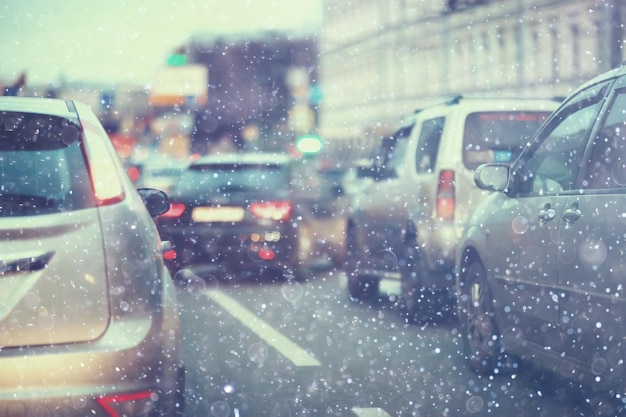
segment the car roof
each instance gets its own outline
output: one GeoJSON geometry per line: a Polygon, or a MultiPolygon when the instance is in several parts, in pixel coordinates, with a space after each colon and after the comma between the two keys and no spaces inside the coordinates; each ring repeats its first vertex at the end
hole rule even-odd
{"type": "Polygon", "coordinates": [[[240,153],[235,153],[217,154],[204,156],[197,159],[191,165],[223,164],[288,164],[293,160],[288,154],[278,153],[264,153],[242,152],[240,153]]]}
{"type": "Polygon", "coordinates": [[[484,109],[490,111],[499,109],[508,110],[518,107],[522,109],[534,108],[538,105],[543,105],[547,104],[551,107],[557,106],[565,98],[561,97],[544,97],[522,96],[503,96],[505,95],[491,96],[477,94],[475,95],[459,95],[447,96],[425,103],[414,110],[415,116],[428,109],[436,107],[449,107],[455,105],[466,106],[470,107],[474,106],[478,109],[484,109]]]}
{"type": "Polygon", "coordinates": [[[67,119],[76,120],[78,115],[74,102],[70,100],[65,100],[45,98],[4,96],[0,96],[0,111],[18,112],[42,114],[52,115],[67,118],[67,119]]]}
{"type": "Polygon", "coordinates": [[[578,87],[575,92],[583,90],[589,86],[608,79],[622,75],[626,75],[626,61],[617,67],[600,74],[589,80],[578,87]]]}
{"type": "Polygon", "coordinates": [[[428,114],[428,110],[435,109],[448,108],[456,105],[469,109],[483,110],[487,111],[510,110],[514,108],[518,108],[522,111],[537,110],[554,111],[563,100],[563,97],[506,96],[494,95],[468,94],[451,94],[423,101],[419,103],[411,114],[406,116],[400,123],[398,129],[399,130],[412,126],[420,117],[424,112],[428,114]],[[545,109],[540,108],[545,105],[545,109]]]}

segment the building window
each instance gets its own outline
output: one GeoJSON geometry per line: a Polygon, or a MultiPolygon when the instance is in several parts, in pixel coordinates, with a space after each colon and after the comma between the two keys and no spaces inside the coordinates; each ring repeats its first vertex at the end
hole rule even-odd
{"type": "Polygon", "coordinates": [[[560,70],[559,66],[560,60],[559,52],[560,38],[558,30],[553,26],[550,31],[551,47],[551,61],[550,66],[552,69],[552,81],[555,82],[560,79],[560,70]]]}
{"type": "Polygon", "coordinates": [[[580,32],[578,24],[574,23],[570,25],[570,27],[572,42],[572,64],[573,72],[572,77],[579,77],[581,68],[580,67],[580,39],[579,41],[580,32]]]}

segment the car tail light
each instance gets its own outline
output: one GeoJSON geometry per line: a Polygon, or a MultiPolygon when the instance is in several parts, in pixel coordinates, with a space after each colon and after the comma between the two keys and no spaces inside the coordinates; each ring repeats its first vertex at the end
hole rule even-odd
{"type": "Polygon", "coordinates": [[[150,391],[141,392],[128,394],[117,394],[101,397],[97,399],[98,404],[112,417],[136,416],[138,417],[151,415],[154,409],[156,395],[150,391]]]}
{"type": "Polygon", "coordinates": [[[140,176],[140,172],[139,168],[135,166],[132,166],[127,169],[127,173],[132,182],[136,182],[139,178],[140,176]]]}
{"type": "Polygon", "coordinates": [[[89,167],[94,191],[96,199],[98,205],[105,205],[115,203],[124,199],[124,190],[121,179],[118,175],[118,167],[109,147],[110,141],[103,129],[93,125],[88,121],[83,121],[86,135],[93,135],[96,140],[91,140],[86,143],[87,152],[90,166],[89,167]],[[95,138],[97,134],[100,138],[95,138]],[[101,139],[106,137],[106,141],[101,139]]]}
{"type": "Polygon", "coordinates": [[[450,170],[442,170],[439,175],[437,191],[437,216],[442,219],[450,220],[454,218],[455,200],[455,179],[454,171],[450,170]]]}
{"type": "Polygon", "coordinates": [[[272,250],[265,248],[259,250],[258,253],[259,258],[263,260],[272,260],[275,258],[275,254],[272,250]]]}
{"type": "Polygon", "coordinates": [[[250,210],[254,216],[261,219],[274,220],[287,220],[291,217],[292,207],[290,202],[286,201],[270,201],[266,202],[258,202],[250,204],[250,210]]]}
{"type": "Polygon", "coordinates": [[[170,205],[170,209],[165,213],[160,216],[160,217],[165,218],[177,218],[181,216],[184,212],[186,208],[184,204],[180,203],[171,203],[170,205]]]}

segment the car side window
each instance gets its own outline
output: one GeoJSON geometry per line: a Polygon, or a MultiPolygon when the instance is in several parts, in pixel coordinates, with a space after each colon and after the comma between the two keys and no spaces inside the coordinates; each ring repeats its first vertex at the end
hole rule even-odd
{"type": "Polygon", "coordinates": [[[391,178],[396,176],[396,170],[401,164],[404,159],[405,150],[414,125],[412,124],[399,129],[392,137],[385,138],[381,144],[380,153],[373,161],[373,168],[381,178],[391,178]]]}
{"type": "Polygon", "coordinates": [[[443,130],[445,117],[441,117],[439,118],[426,120],[422,123],[415,156],[416,170],[417,173],[429,173],[433,170],[435,163],[443,130]]]}
{"type": "Polygon", "coordinates": [[[517,163],[515,174],[518,185],[517,191],[521,195],[543,195],[556,194],[571,189],[582,157],[589,133],[597,117],[608,89],[608,83],[603,83],[580,93],[558,110],[547,125],[531,145],[531,151],[517,163]]]}
{"type": "Polygon", "coordinates": [[[589,159],[586,165],[587,170],[583,184],[584,189],[604,189],[620,187],[626,187],[626,87],[615,94],[607,111],[605,119],[597,132],[589,159]]]}

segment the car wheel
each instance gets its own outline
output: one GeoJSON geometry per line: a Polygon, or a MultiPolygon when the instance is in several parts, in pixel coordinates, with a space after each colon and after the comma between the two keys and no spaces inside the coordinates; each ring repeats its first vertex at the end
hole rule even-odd
{"type": "Polygon", "coordinates": [[[348,275],[348,289],[349,295],[352,299],[359,300],[365,300],[374,298],[378,295],[379,291],[379,284],[378,280],[361,275],[356,275],[352,276],[348,275]]]}
{"type": "Polygon", "coordinates": [[[353,227],[349,227],[346,231],[346,247],[347,251],[344,271],[347,277],[347,282],[348,294],[352,299],[357,300],[370,299],[376,297],[379,293],[379,281],[374,277],[369,277],[361,271],[360,249],[357,242],[356,236],[356,232],[353,227]]]}
{"type": "Polygon", "coordinates": [[[272,272],[279,274],[283,279],[304,282],[310,278],[311,248],[312,241],[311,234],[312,234],[310,224],[306,221],[302,221],[294,230],[294,234],[290,239],[288,247],[289,248],[284,260],[277,262],[274,266],[270,268],[272,272]]]}
{"type": "Polygon", "coordinates": [[[164,385],[160,387],[160,391],[158,395],[159,400],[156,406],[156,411],[152,415],[160,417],[185,417],[185,382],[186,376],[184,363],[180,362],[175,367],[173,365],[162,380],[164,385]]]}
{"type": "Polygon", "coordinates": [[[498,367],[498,361],[501,356],[499,333],[494,316],[490,291],[486,283],[486,276],[484,268],[480,262],[473,261],[467,268],[464,275],[461,297],[458,304],[460,325],[463,333],[464,349],[470,368],[480,374],[492,374],[498,367]]]}
{"type": "Polygon", "coordinates": [[[305,265],[299,264],[293,264],[289,266],[283,266],[279,268],[279,272],[282,277],[288,281],[305,282],[309,280],[310,276],[310,269],[305,265]]]}
{"type": "Polygon", "coordinates": [[[295,280],[304,282],[310,278],[311,264],[313,257],[312,249],[313,243],[313,232],[311,226],[308,222],[303,222],[300,226],[297,232],[295,260],[289,269],[292,275],[290,276],[288,271],[285,275],[288,278],[292,277],[295,280]]]}
{"type": "Polygon", "coordinates": [[[428,321],[431,317],[434,307],[434,295],[430,295],[424,286],[424,274],[428,274],[428,267],[417,245],[416,238],[408,239],[404,244],[399,261],[399,267],[401,275],[401,287],[402,307],[406,318],[409,322],[420,323],[428,321]]]}
{"type": "Polygon", "coordinates": [[[181,363],[178,368],[177,383],[175,399],[175,410],[174,416],[179,417],[185,416],[185,381],[186,377],[185,368],[183,364],[181,363]]]}

